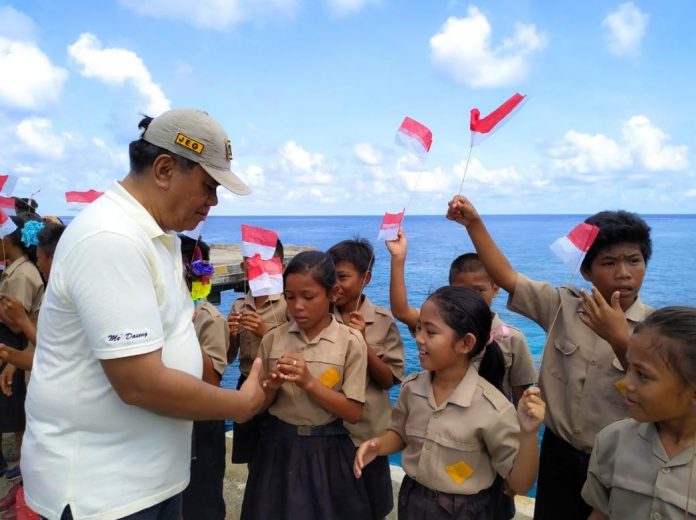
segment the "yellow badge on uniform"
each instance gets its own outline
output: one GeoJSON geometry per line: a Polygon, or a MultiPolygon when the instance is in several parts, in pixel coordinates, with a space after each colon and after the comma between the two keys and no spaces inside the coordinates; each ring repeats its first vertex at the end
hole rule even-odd
{"type": "Polygon", "coordinates": [[[459,485],[471,476],[474,472],[472,468],[467,464],[463,461],[459,461],[444,468],[449,477],[458,485],[459,485]]]}
{"type": "Polygon", "coordinates": [[[331,367],[322,374],[319,379],[322,384],[328,388],[332,388],[341,380],[341,375],[337,369],[333,367],[331,367]]]}
{"type": "Polygon", "coordinates": [[[625,378],[621,378],[614,383],[614,385],[618,392],[624,397],[626,392],[625,387],[625,378]]]}

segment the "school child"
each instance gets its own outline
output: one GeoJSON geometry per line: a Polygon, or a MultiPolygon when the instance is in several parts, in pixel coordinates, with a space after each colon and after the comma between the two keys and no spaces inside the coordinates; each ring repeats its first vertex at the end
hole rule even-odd
{"type": "MultiPolygon", "coordinates": [[[[502,384],[502,392],[516,405],[524,391],[537,382],[537,373],[532,355],[523,333],[518,329],[502,322],[497,313],[493,313],[491,337],[500,347],[503,354],[505,369],[502,384]]],[[[405,282],[404,269],[407,252],[407,239],[404,232],[400,229],[397,240],[385,242],[391,255],[390,304],[395,317],[414,330],[418,315],[418,309],[409,306],[405,282]]],[[[478,291],[490,306],[500,290],[490,277],[475,253],[467,253],[457,257],[451,264],[449,272],[449,284],[472,289],[478,291]]],[[[482,355],[473,361],[478,369],[482,355]]]]}
{"type": "Polygon", "coordinates": [[[263,359],[262,378],[271,417],[263,431],[254,462],[250,467],[241,513],[242,520],[292,519],[329,520],[340,519],[353,520],[370,517],[370,509],[363,482],[355,479],[351,469],[356,450],[342,422],[358,423],[361,418],[365,394],[367,370],[367,347],[361,335],[353,329],[339,323],[330,313],[330,305],[337,292],[335,267],[329,255],[316,251],[306,251],[295,256],[284,271],[284,294],[292,320],[269,332],[261,341],[259,356],[263,359]]]}
{"type": "Polygon", "coordinates": [[[399,493],[398,514],[400,520],[465,519],[482,520],[504,518],[497,509],[502,488],[495,484],[497,474],[506,479],[513,492],[524,493],[533,485],[537,470],[537,433],[543,420],[544,406],[537,388],[527,389],[519,401],[517,414],[511,403],[472,364],[472,358],[487,348],[492,318],[488,306],[481,296],[471,289],[447,286],[436,290],[424,303],[417,321],[416,340],[422,372],[412,374],[405,379],[387,432],[362,444],[355,457],[354,472],[359,479],[365,467],[378,455],[387,455],[403,449],[402,465],[406,474],[399,493]]]}
{"type": "MultiPolygon", "coordinates": [[[[8,294],[18,299],[35,324],[44,290],[44,284],[36,265],[36,256],[37,234],[43,228],[43,223],[38,215],[26,213],[10,217],[17,228],[2,238],[1,245],[4,259],[7,265],[0,278],[0,294],[8,294]]],[[[25,425],[24,402],[26,394],[25,375],[23,370],[18,370],[13,364],[0,363],[0,378],[4,387],[12,387],[11,395],[0,394],[0,433],[14,432],[18,448],[20,448],[25,425]]],[[[0,323],[0,342],[18,350],[25,350],[29,344],[26,336],[20,332],[15,333],[5,323],[0,323]]],[[[22,477],[19,464],[8,470],[0,455],[1,469],[7,479],[12,480],[22,477]]]]}
{"type": "Polygon", "coordinates": [[[636,327],[628,346],[626,376],[622,386],[630,418],[609,425],[597,435],[582,496],[594,510],[590,519],[643,519],[680,520],[696,517],[696,307],[666,307],[655,311],[636,327]]]}
{"type": "MultiPolygon", "coordinates": [[[[237,385],[238,390],[247,378],[253,362],[257,355],[261,338],[270,330],[288,321],[286,304],[282,294],[255,297],[248,291],[234,302],[228,317],[231,345],[228,355],[228,362],[232,362],[238,353],[240,374],[237,385]]],[[[268,413],[261,413],[244,423],[233,422],[233,444],[231,461],[238,464],[252,462],[261,433],[263,424],[268,417],[268,413]]],[[[274,256],[284,263],[284,247],[278,238],[276,245],[274,256]]],[[[247,258],[243,258],[242,267],[246,273],[246,262],[247,258]]]]}
{"type": "MultiPolygon", "coordinates": [[[[331,247],[327,252],[336,265],[337,283],[338,288],[334,308],[334,316],[339,323],[344,323],[362,334],[368,346],[367,381],[362,419],[356,424],[344,423],[356,447],[386,430],[391,412],[391,403],[388,389],[403,379],[404,371],[404,347],[394,319],[385,308],[373,305],[369,298],[362,291],[370,281],[372,267],[374,263],[374,251],[368,240],[361,239],[343,241],[331,247]]],[[[362,473],[374,520],[384,518],[393,509],[393,493],[390,469],[387,457],[379,457],[362,473]]]]}
{"type": "Polygon", "coordinates": [[[494,242],[472,204],[465,197],[457,196],[450,201],[447,217],[464,225],[486,270],[497,285],[509,293],[508,308],[535,320],[547,333],[540,374],[540,388],[548,406],[542,443],[535,511],[535,520],[586,519],[591,511],[580,496],[596,434],[607,425],[626,417],[627,413],[622,396],[615,385],[624,375],[623,361],[629,336],[636,324],[644,319],[651,309],[642,303],[639,293],[651,253],[650,228],[638,215],[623,211],[604,211],[587,218],[585,222],[599,227],[599,234],[585,256],[580,267],[581,275],[594,286],[591,296],[571,286],[553,287],[550,283],[534,281],[515,270],[494,242]]]}
{"type": "MultiPolygon", "coordinates": [[[[209,262],[209,246],[203,241],[180,235],[184,274],[195,305],[193,317],[194,328],[201,347],[203,359],[203,380],[218,387],[223,374],[227,367],[227,354],[230,342],[229,326],[225,317],[206,298],[210,291],[211,285],[210,278],[215,269],[209,262]]],[[[226,513],[223,491],[225,467],[225,420],[212,420],[210,421],[194,421],[190,482],[182,496],[182,515],[185,520],[204,518],[208,520],[224,520],[226,513]]]]}

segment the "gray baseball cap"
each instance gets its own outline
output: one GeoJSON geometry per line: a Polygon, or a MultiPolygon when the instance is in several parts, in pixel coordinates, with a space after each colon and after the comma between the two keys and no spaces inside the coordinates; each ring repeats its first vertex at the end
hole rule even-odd
{"type": "Polygon", "coordinates": [[[252,192],[249,188],[231,169],[232,152],[231,143],[225,130],[211,117],[204,111],[192,109],[172,109],[153,119],[141,137],[146,141],[197,163],[218,183],[234,193],[240,195],[246,195],[252,192]]]}

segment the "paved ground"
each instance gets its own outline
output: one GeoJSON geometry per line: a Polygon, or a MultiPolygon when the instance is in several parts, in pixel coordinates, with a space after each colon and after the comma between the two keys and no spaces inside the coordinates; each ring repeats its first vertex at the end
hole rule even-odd
{"type": "MultiPolygon", "coordinates": [[[[227,506],[227,519],[238,519],[245,486],[247,473],[245,465],[232,464],[228,462],[225,477],[224,488],[225,499],[227,506]]],[[[530,520],[533,507],[533,502],[525,497],[516,497],[518,513],[514,520],[530,520]]],[[[16,461],[16,454],[13,435],[4,434],[3,439],[3,452],[8,460],[16,461]]],[[[395,480],[393,484],[395,496],[397,496],[400,483],[400,468],[395,468],[392,475],[395,480]]],[[[0,477],[0,498],[4,495],[10,484],[6,479],[0,477]]],[[[395,510],[387,518],[391,520],[396,520],[397,516],[395,510]]],[[[228,461],[231,448],[231,443],[228,438],[228,461]]]]}

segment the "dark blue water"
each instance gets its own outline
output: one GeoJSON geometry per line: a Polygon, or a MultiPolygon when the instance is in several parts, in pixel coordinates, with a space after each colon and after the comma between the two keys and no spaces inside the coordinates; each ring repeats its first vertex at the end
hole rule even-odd
{"type": "MultiPolygon", "coordinates": [[[[696,250],[696,215],[660,216],[644,217],[652,228],[653,249],[641,295],[645,302],[656,307],[671,304],[696,305],[696,277],[691,270],[695,262],[693,255],[696,250]]],[[[556,285],[571,283],[588,287],[579,275],[571,276],[567,267],[550,252],[549,245],[557,238],[564,235],[586,217],[577,215],[536,215],[514,216],[506,215],[484,217],[490,232],[517,270],[535,279],[547,280],[556,285]]],[[[474,250],[463,227],[440,216],[407,216],[404,225],[409,243],[409,254],[406,266],[406,276],[410,305],[419,306],[429,292],[446,283],[450,263],[457,255],[474,250]]],[[[339,241],[359,235],[374,241],[382,217],[377,216],[352,217],[211,217],[205,226],[203,237],[209,244],[220,242],[235,243],[240,241],[240,225],[244,223],[276,230],[285,244],[308,245],[324,250],[339,241]]],[[[371,282],[365,291],[376,304],[389,307],[389,254],[382,242],[374,243],[376,260],[371,282]]],[[[545,333],[534,323],[505,309],[506,296],[502,291],[492,307],[505,321],[521,329],[525,333],[538,367],[545,333]]],[[[420,369],[415,344],[405,327],[400,326],[405,345],[406,373],[420,369]]],[[[223,376],[223,386],[235,388],[239,368],[234,362],[223,376]]],[[[223,294],[219,308],[225,316],[238,295],[230,291],[223,294]]],[[[391,393],[394,401],[399,390],[396,386],[391,393]]]]}

